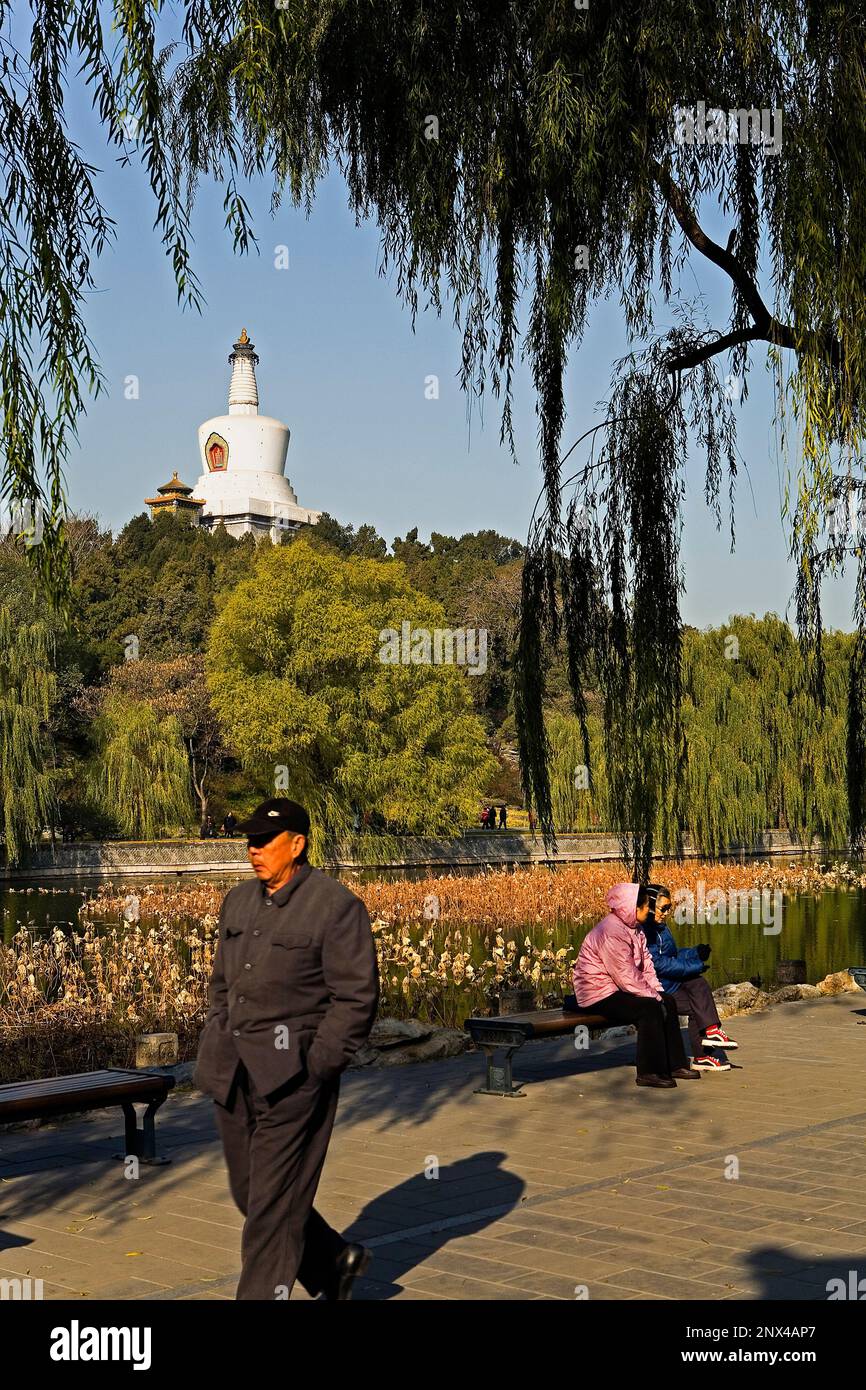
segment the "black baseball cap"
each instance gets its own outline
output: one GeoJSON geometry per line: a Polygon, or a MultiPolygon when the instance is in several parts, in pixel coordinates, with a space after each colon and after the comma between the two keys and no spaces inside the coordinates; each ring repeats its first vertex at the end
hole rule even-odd
{"type": "Polygon", "coordinates": [[[270,799],[260,804],[254,811],[250,818],[238,824],[237,830],[248,837],[257,837],[265,835],[273,837],[282,832],[287,831],[309,837],[310,827],[310,819],[306,810],[298,803],[289,799],[270,799]]]}

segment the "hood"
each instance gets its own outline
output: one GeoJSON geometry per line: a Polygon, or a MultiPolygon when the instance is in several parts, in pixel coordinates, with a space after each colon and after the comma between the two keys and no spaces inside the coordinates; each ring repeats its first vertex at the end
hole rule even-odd
{"type": "Polygon", "coordinates": [[[632,927],[636,926],[636,914],[639,885],[631,882],[617,883],[609,890],[606,896],[606,902],[609,907],[627,926],[632,927]]]}

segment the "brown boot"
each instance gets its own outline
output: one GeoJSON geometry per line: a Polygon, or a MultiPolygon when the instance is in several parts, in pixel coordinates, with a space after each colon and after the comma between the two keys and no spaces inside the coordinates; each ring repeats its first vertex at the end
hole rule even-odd
{"type": "Polygon", "coordinates": [[[691,1067],[677,1068],[672,1073],[673,1077],[679,1079],[699,1079],[701,1074],[699,1070],[691,1067]]]}
{"type": "Polygon", "coordinates": [[[636,1079],[636,1085],[658,1088],[675,1088],[677,1083],[672,1076],[662,1076],[655,1074],[637,1074],[636,1079]]]}

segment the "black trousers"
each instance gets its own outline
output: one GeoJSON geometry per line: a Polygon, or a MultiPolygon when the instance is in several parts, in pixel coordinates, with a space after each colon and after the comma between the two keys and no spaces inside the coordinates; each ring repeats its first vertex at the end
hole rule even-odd
{"type": "Polygon", "coordinates": [[[225,1153],[232,1196],[245,1218],[242,1237],[242,1269],[236,1295],[237,1300],[287,1299],[297,1278],[312,1297],[328,1290],[334,1278],[336,1260],[347,1244],[312,1207],[334,1122],[339,1090],[339,1079],[322,1085],[304,1073],[267,1098],[257,1094],[245,1068],[240,1063],[225,1107],[215,1102],[216,1118],[225,1153]]]}
{"type": "Polygon", "coordinates": [[[636,1025],[637,1031],[636,1069],[639,1075],[654,1074],[667,1077],[675,1070],[688,1066],[680,1028],[675,996],[664,994],[661,1000],[639,996],[623,991],[618,991],[604,999],[587,1006],[587,1011],[601,1014],[612,1023],[636,1025]]]}
{"type": "Polygon", "coordinates": [[[702,1056],[706,1051],[701,1042],[706,1028],[721,1025],[712,992],[705,978],[697,977],[681,982],[674,996],[679,1015],[689,1014],[688,1031],[693,1057],[702,1056]]]}

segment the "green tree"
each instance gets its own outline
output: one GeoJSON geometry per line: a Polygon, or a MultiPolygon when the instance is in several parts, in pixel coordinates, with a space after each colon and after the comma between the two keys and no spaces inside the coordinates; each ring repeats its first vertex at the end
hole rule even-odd
{"type": "Polygon", "coordinates": [[[604,764],[601,722],[597,716],[589,715],[588,722],[590,741],[590,763],[586,761],[583,733],[579,720],[571,714],[551,711],[546,718],[546,732],[548,741],[552,810],[556,831],[587,830],[606,830],[610,828],[609,790],[604,764]]]}
{"type": "MultiPolygon", "coordinates": [[[[816,840],[829,849],[841,849],[849,838],[848,811],[844,773],[846,753],[846,688],[852,636],[831,633],[825,647],[827,700],[823,708],[809,696],[806,664],[790,627],[772,613],[760,618],[734,615],[723,627],[701,631],[691,628],[684,633],[682,719],[683,739],[684,832],[701,853],[714,858],[736,846],[756,844],[767,829],[784,829],[807,848],[816,840]]],[[[615,828],[612,782],[607,773],[603,721],[595,711],[596,693],[588,691],[591,779],[587,768],[580,720],[553,710],[545,718],[555,829],[615,828]]],[[[672,819],[676,786],[662,782],[653,789],[657,811],[654,832],[659,841],[665,838],[665,818],[672,819]]]]}
{"type": "Polygon", "coordinates": [[[809,696],[807,667],[789,626],[772,613],[761,618],[734,615],[723,627],[702,632],[687,630],[684,643],[684,689],[683,720],[687,751],[685,821],[696,845],[716,856],[734,843],[753,843],[765,828],[784,828],[808,846],[814,838],[837,850],[846,844],[849,828],[845,780],[847,675],[852,637],[834,633],[825,640],[827,700],[822,707],[809,696]]]}
{"type": "Polygon", "coordinates": [[[145,514],[132,518],[114,541],[110,534],[101,537],[73,566],[72,612],[79,639],[100,674],[123,660],[127,636],[137,636],[141,658],[162,663],[205,648],[206,636],[219,597],[250,571],[256,549],[252,536],[236,541],[220,526],[213,532],[192,527],[185,519],[163,513],[152,522],[145,514]]]}
{"type": "Polygon", "coordinates": [[[157,838],[187,823],[191,816],[187,759],[179,720],[173,716],[160,717],[150,705],[109,695],[94,723],[93,729],[96,751],[88,779],[90,797],[95,807],[115,820],[125,837],[148,840],[157,838]]]}
{"type": "MultiPolygon", "coordinates": [[[[213,623],[208,652],[209,686],[224,738],[251,773],[308,807],[313,821],[313,851],[320,859],[351,833],[356,817],[380,817],[394,833],[447,834],[475,817],[478,799],[496,765],[486,750],[482,725],[471,711],[470,676],[456,664],[392,664],[381,659],[387,630],[449,628],[443,609],[411,588],[400,564],[367,559],[344,559],[299,537],[292,545],[260,554],[253,577],[240,583],[213,623]]],[[[362,833],[358,847],[363,854],[367,843],[362,833]]]]}
{"type": "Polygon", "coordinates": [[[38,842],[45,826],[54,822],[55,780],[52,749],[47,728],[56,694],[56,680],[51,668],[52,640],[48,626],[42,622],[16,624],[8,607],[0,608],[0,800],[3,836],[8,863],[18,863],[26,849],[38,842]]]}
{"type": "Polygon", "coordinates": [[[116,698],[148,705],[159,719],[174,717],[179,725],[188,759],[190,784],[199,804],[200,822],[205,822],[213,776],[219,769],[225,757],[205,678],[203,654],[196,652],[164,662],[142,660],[125,662],[111,669],[106,685],[96,693],[96,706],[116,698]]]}

